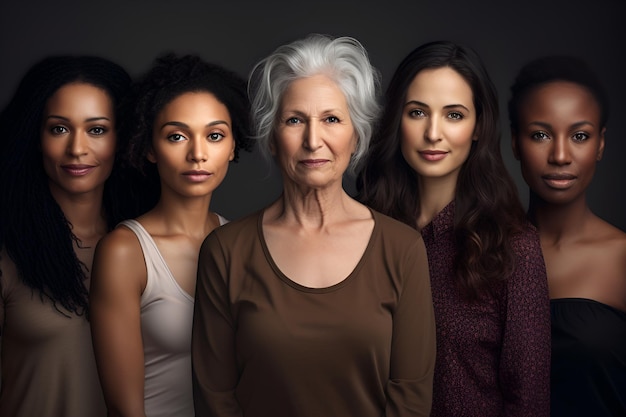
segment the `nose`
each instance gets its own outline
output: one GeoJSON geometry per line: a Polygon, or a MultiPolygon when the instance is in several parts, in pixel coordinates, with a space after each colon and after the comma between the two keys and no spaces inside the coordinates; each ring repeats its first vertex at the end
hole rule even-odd
{"type": "Polygon", "coordinates": [[[323,142],[322,137],[322,129],[317,120],[310,120],[304,132],[303,145],[307,150],[314,151],[318,149],[322,146],[323,142]]]}
{"type": "Polygon", "coordinates": [[[189,142],[190,144],[188,156],[188,160],[195,162],[203,162],[207,160],[208,156],[208,145],[207,140],[203,137],[196,136],[189,142]]]}
{"type": "Polygon", "coordinates": [[[568,138],[560,136],[553,140],[549,156],[549,162],[556,165],[566,165],[571,163],[571,155],[568,138]]]}
{"type": "Polygon", "coordinates": [[[426,120],[426,127],[424,133],[425,139],[430,142],[437,142],[441,140],[441,129],[439,121],[434,117],[427,117],[426,120]]]}
{"type": "Polygon", "coordinates": [[[88,153],[88,140],[86,132],[76,131],[69,134],[68,142],[66,150],[67,154],[77,157],[88,153]]]}

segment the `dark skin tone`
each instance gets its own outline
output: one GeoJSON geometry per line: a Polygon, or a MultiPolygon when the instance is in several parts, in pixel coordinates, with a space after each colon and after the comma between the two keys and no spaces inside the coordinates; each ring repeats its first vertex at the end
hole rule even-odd
{"type": "Polygon", "coordinates": [[[538,228],[545,261],[551,298],[583,298],[595,300],[626,312],[626,234],[597,216],[589,208],[586,197],[586,191],[593,177],[596,164],[602,157],[605,144],[605,127],[600,124],[600,109],[594,97],[586,88],[573,83],[560,81],[547,83],[532,90],[521,104],[519,114],[519,130],[512,133],[514,154],[521,164],[523,175],[530,188],[529,216],[538,228]]]}

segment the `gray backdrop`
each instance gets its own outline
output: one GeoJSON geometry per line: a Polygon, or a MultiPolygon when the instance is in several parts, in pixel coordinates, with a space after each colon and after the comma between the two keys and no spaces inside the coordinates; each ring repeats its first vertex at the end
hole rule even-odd
{"type": "MultiPolygon", "coordinates": [[[[523,2],[451,0],[408,1],[390,0],[348,2],[319,0],[301,1],[231,1],[181,0],[125,1],[91,2],[87,0],[15,1],[4,0],[0,6],[0,106],[6,105],[24,72],[36,61],[49,54],[76,53],[101,55],[120,63],[134,76],[146,70],[155,56],[163,52],[194,53],[235,70],[245,77],[255,63],[279,45],[313,32],[353,36],[360,40],[369,52],[372,63],[381,71],[385,87],[399,61],[413,48],[426,41],[445,39],[461,42],[473,47],[481,54],[500,93],[503,154],[509,170],[515,179],[525,205],[528,193],[511,152],[506,107],[511,82],[522,64],[539,55],[558,53],[575,54],[587,59],[604,80],[610,95],[612,107],[607,133],[606,150],[588,194],[591,207],[599,215],[626,231],[626,198],[623,193],[626,174],[624,128],[619,124],[622,115],[626,114],[626,58],[623,0],[568,1],[536,0],[523,2]]],[[[262,161],[257,151],[242,155],[239,163],[231,166],[228,176],[213,198],[212,208],[232,220],[268,204],[280,193],[280,178],[272,165],[262,161]]],[[[346,178],[346,188],[353,191],[353,179],[346,178]]]]}

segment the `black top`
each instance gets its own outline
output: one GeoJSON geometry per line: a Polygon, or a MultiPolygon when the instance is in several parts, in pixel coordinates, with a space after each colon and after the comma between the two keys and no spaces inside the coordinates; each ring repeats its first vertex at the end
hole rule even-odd
{"type": "Polygon", "coordinates": [[[552,416],[595,416],[626,416],[626,313],[607,305],[593,300],[577,298],[551,299],[552,336],[551,409],[552,416]]]}

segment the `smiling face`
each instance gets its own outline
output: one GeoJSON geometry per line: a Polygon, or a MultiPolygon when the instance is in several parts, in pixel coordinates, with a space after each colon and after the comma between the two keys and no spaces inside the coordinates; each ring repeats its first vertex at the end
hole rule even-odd
{"type": "Polygon", "coordinates": [[[152,148],[148,155],[148,159],[157,165],[161,183],[162,195],[171,193],[188,198],[210,196],[224,178],[227,172],[229,163],[234,157],[235,141],[232,131],[232,123],[228,109],[214,95],[207,92],[189,92],[180,95],[168,103],[157,115],[153,128],[152,148]]]}
{"type": "Polygon", "coordinates": [[[49,98],[44,109],[41,134],[41,146],[44,170],[48,176],[51,192],[57,199],[61,194],[76,195],[94,192],[102,193],[105,181],[110,175],[114,162],[116,142],[115,124],[113,105],[109,95],[103,90],[90,84],[80,83],[71,83],[61,87],[49,98]]]}
{"type": "Polygon", "coordinates": [[[355,152],[357,140],[345,96],[336,84],[329,78],[322,74],[293,81],[283,96],[272,147],[272,151],[283,173],[284,180],[292,182],[299,186],[315,188],[323,188],[335,185],[341,187],[342,178],[349,164],[351,155],[355,152]]]}
{"type": "Polygon", "coordinates": [[[593,95],[585,88],[575,83],[558,81],[542,85],[529,92],[519,106],[519,130],[513,133],[513,148],[516,158],[520,160],[523,177],[533,193],[541,199],[552,204],[565,204],[584,198],[585,192],[593,177],[597,161],[601,159],[604,147],[604,127],[600,125],[600,109],[593,95]]]}
{"type": "Polygon", "coordinates": [[[459,73],[447,67],[432,69],[426,69],[419,72],[408,87],[401,123],[401,150],[405,160],[422,179],[436,178],[445,180],[455,185],[460,170],[469,155],[476,125],[476,115],[471,87],[459,73]]]}

